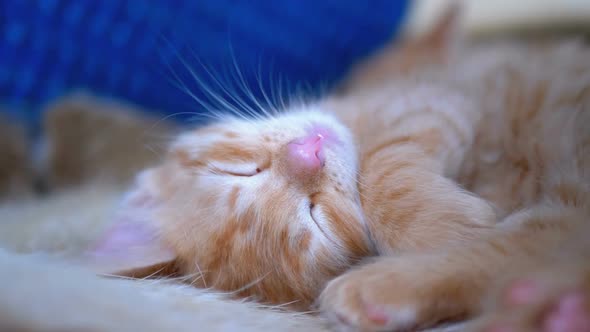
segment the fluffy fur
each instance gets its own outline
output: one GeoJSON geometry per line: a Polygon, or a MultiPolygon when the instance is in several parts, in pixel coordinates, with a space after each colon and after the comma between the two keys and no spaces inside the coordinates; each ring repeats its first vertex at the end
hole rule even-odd
{"type": "MultiPolygon", "coordinates": [[[[589,50],[577,42],[546,45],[491,45],[464,47],[453,35],[454,17],[450,15],[424,40],[402,45],[390,58],[386,55],[369,65],[359,75],[338,95],[307,106],[294,107],[276,116],[250,119],[229,118],[181,135],[171,147],[164,163],[143,173],[121,209],[121,227],[111,230],[97,256],[125,273],[137,274],[149,267],[172,267],[177,274],[193,276],[192,283],[258,299],[262,303],[287,304],[292,308],[307,309],[326,283],[369,255],[392,256],[354,270],[331,282],[321,296],[321,309],[338,324],[370,331],[426,327],[442,321],[474,317],[483,311],[479,304],[494,284],[494,273],[511,268],[541,262],[565,243],[580,241],[577,234],[588,234],[584,221],[588,215],[588,119],[590,75],[589,50]],[[321,133],[324,143],[325,164],[318,173],[299,173],[290,162],[288,144],[321,133]],[[132,237],[132,247],[124,241],[132,237]]],[[[568,253],[574,262],[584,261],[589,249],[581,244],[568,253]]],[[[585,283],[574,285],[584,290],[585,283]]]]}
{"type": "MultiPolygon", "coordinates": [[[[460,189],[457,184],[437,172],[457,173],[460,161],[439,170],[442,164],[461,157],[460,140],[453,136],[447,147],[457,147],[458,152],[434,151],[446,134],[436,119],[430,123],[425,137],[416,139],[430,147],[440,160],[430,161],[419,148],[403,146],[399,150],[391,146],[401,138],[400,143],[411,141],[407,128],[395,125],[398,117],[429,107],[443,98],[447,100],[446,111],[459,115],[464,136],[474,135],[472,127],[479,117],[473,102],[457,93],[435,87],[418,87],[412,81],[396,90],[397,95],[385,100],[381,91],[369,96],[354,95],[291,108],[273,116],[249,119],[226,117],[215,123],[183,134],[172,144],[164,163],[142,173],[123,204],[117,222],[92,256],[102,271],[121,274],[139,276],[163,267],[181,275],[193,276],[192,284],[233,292],[240,296],[254,297],[263,303],[288,304],[293,308],[307,310],[327,282],[367,256],[386,253],[385,246],[393,244],[410,251],[436,247],[463,238],[473,237],[477,229],[495,221],[492,209],[486,202],[460,189]],[[325,164],[318,173],[301,175],[290,163],[288,145],[304,137],[322,133],[325,164]],[[392,219],[403,232],[398,233],[374,231],[374,222],[392,225],[392,219]],[[405,182],[392,179],[399,168],[409,176],[405,182]],[[416,191],[392,205],[391,201],[401,192],[416,191]],[[368,223],[364,218],[382,215],[381,220],[368,223]],[[133,245],[117,242],[118,238],[133,239],[133,245]],[[452,108],[471,111],[461,115],[452,108]],[[378,104],[391,103],[388,107],[378,104]]],[[[354,89],[356,94],[368,90],[354,89]]]]}
{"type": "MultiPolygon", "coordinates": [[[[589,182],[590,94],[590,49],[578,42],[560,42],[539,45],[513,44],[487,45],[429,53],[419,68],[398,67],[399,62],[388,63],[386,54],[369,65],[375,75],[359,74],[360,85],[369,84],[371,88],[349,90],[344,100],[336,100],[339,106],[377,112],[368,118],[355,115],[353,122],[359,129],[372,128],[366,133],[382,133],[373,126],[392,123],[380,151],[384,158],[361,173],[369,185],[360,187],[361,197],[370,197],[362,204],[380,253],[393,257],[378,259],[330,282],[321,297],[321,309],[342,329],[359,329],[365,331],[398,330],[429,326],[441,321],[478,317],[469,330],[479,330],[487,326],[518,331],[590,331],[589,265],[590,248],[588,244],[590,207],[589,182]],[[493,205],[495,215],[475,197],[468,196],[457,186],[445,181],[450,178],[493,205]],[[376,119],[372,126],[361,122],[376,119]],[[388,118],[377,118],[386,111],[388,118]]],[[[389,56],[390,60],[404,58],[404,49],[389,56]]]]}

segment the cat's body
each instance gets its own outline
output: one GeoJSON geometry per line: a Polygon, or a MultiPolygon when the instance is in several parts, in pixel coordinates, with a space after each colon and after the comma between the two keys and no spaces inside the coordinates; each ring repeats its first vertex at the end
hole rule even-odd
{"type": "Polygon", "coordinates": [[[424,55],[425,61],[396,62],[404,65],[384,67],[376,81],[362,77],[343,94],[271,117],[258,119],[229,119],[183,134],[174,142],[164,163],[141,174],[134,189],[126,198],[114,228],[91,254],[96,264],[112,272],[132,274],[169,266],[198,286],[211,287],[275,304],[290,303],[292,308],[307,309],[327,283],[368,255],[389,256],[345,274],[330,283],[321,297],[321,309],[341,326],[371,330],[388,330],[430,325],[444,320],[472,317],[484,311],[481,303],[502,278],[531,272],[538,268],[571,270],[570,278],[554,279],[580,292],[588,291],[588,245],[583,241],[588,232],[588,152],[590,100],[590,50],[579,44],[559,44],[548,47],[489,46],[453,53],[435,42],[435,47],[408,53],[424,55]],[[566,257],[557,265],[551,260],[562,255],[566,257]]]}
{"type": "Polygon", "coordinates": [[[499,311],[493,319],[515,330],[586,331],[590,329],[588,296],[590,292],[590,187],[590,49],[576,41],[543,45],[488,45],[467,50],[440,63],[411,70],[407,73],[394,72],[397,77],[337,102],[340,107],[361,109],[371,116],[356,115],[348,122],[361,138],[371,137],[368,144],[382,147],[383,159],[361,157],[360,161],[374,159],[367,169],[361,169],[363,209],[380,253],[395,256],[375,261],[332,282],[322,297],[322,306],[340,326],[355,327],[364,330],[393,330],[427,326],[440,321],[499,311]],[[520,308],[506,304],[505,294],[495,292],[516,277],[537,284],[536,299],[520,308]],[[441,190],[435,185],[444,175],[494,205],[495,216],[483,205],[451,185],[441,190]],[[556,308],[569,291],[575,294],[576,306],[560,316],[556,308]],[[486,307],[486,295],[495,306],[486,307]]]}
{"type": "MultiPolygon", "coordinates": [[[[395,199],[390,199],[376,190],[398,192],[393,182],[403,186],[401,174],[396,181],[383,181],[378,177],[397,168],[410,168],[410,178],[419,178],[417,168],[450,179],[479,196],[495,207],[495,216],[482,205],[476,208],[482,215],[469,218],[483,225],[491,225],[508,214],[539,202],[551,193],[551,181],[563,181],[564,176],[575,183],[588,183],[587,175],[590,159],[586,143],[590,137],[587,106],[589,69],[584,66],[590,52],[581,44],[565,42],[543,47],[527,45],[501,44],[475,48],[455,56],[444,65],[427,66],[414,70],[409,74],[394,73],[390,80],[370,89],[358,90],[343,98],[337,98],[327,103],[353,131],[360,147],[361,182],[366,185],[358,187],[362,197],[370,197],[363,203],[365,215],[379,214],[391,217],[399,224],[403,218],[392,217],[398,209],[408,214],[408,208],[393,208],[384,201],[371,205],[376,200],[382,199],[394,204],[403,204],[398,193],[395,199]],[[376,157],[377,153],[385,154],[390,160],[376,157]]],[[[436,186],[426,187],[419,197],[436,196],[426,199],[431,205],[442,197],[436,193],[436,186]]],[[[391,236],[386,236],[391,243],[387,248],[398,246],[404,240],[391,236]]],[[[469,205],[478,204],[467,197],[460,200],[469,205]]],[[[441,210],[428,208],[430,214],[441,210]]],[[[421,201],[414,196],[410,201],[421,201]]],[[[408,218],[414,221],[417,215],[408,218]]]]}

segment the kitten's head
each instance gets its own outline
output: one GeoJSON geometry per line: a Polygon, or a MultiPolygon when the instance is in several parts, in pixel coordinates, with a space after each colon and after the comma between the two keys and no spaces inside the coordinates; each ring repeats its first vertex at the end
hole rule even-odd
{"type": "Polygon", "coordinates": [[[192,276],[190,281],[197,285],[235,292],[240,296],[253,296],[262,301],[276,304],[296,301],[293,306],[304,308],[314,299],[326,281],[371,251],[358,195],[356,150],[350,132],[331,115],[309,108],[305,111],[292,111],[276,117],[257,120],[228,119],[181,135],[170,148],[167,158],[160,166],[146,171],[139,176],[137,186],[127,197],[117,222],[95,252],[114,271],[127,274],[157,263],[173,262],[180,274],[192,276]]]}

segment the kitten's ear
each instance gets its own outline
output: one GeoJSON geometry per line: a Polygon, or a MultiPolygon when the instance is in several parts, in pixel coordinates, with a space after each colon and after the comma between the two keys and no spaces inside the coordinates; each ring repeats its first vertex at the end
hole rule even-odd
{"type": "Polygon", "coordinates": [[[126,276],[141,278],[158,272],[171,273],[176,256],[175,252],[161,241],[158,230],[154,212],[160,202],[153,190],[153,178],[155,170],[147,170],[138,176],[135,186],[124,198],[112,224],[108,230],[86,254],[84,258],[84,264],[99,274],[126,276]]]}
{"type": "Polygon", "coordinates": [[[463,40],[463,35],[459,28],[461,10],[461,6],[455,1],[426,33],[418,36],[407,36],[401,40],[395,39],[372,57],[354,67],[349,76],[337,90],[336,93],[345,93],[359,89],[369,88],[380,85],[396,77],[419,70],[427,66],[445,64],[453,54],[460,51],[463,40]]]}
{"type": "Polygon", "coordinates": [[[460,19],[463,9],[462,5],[457,1],[452,1],[444,11],[442,15],[437,19],[432,27],[424,34],[418,37],[416,44],[413,46],[417,50],[421,49],[428,54],[437,54],[441,56],[445,56],[449,53],[459,48],[461,43],[465,37],[460,28],[460,19]]]}

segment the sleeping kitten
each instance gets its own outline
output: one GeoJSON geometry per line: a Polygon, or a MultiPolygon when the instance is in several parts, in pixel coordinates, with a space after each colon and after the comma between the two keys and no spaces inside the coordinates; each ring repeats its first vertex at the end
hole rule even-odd
{"type": "MultiPolygon", "coordinates": [[[[362,110],[352,103],[343,107],[335,102],[329,102],[294,107],[277,116],[247,120],[227,117],[216,123],[181,135],[171,147],[166,159],[160,166],[146,171],[138,177],[137,186],[125,199],[115,227],[94,250],[92,262],[105,272],[141,276],[162,268],[193,277],[189,281],[199,287],[211,287],[274,304],[290,303],[290,307],[307,310],[327,282],[365,257],[388,252],[380,237],[386,236],[406,251],[424,250],[475,236],[480,228],[493,224],[495,220],[492,208],[484,201],[463,190],[453,181],[444,177],[443,170],[434,162],[424,169],[425,156],[419,151],[402,147],[400,151],[382,144],[406,133],[392,130],[397,126],[390,122],[400,115],[387,110],[362,110]],[[367,224],[363,208],[375,214],[386,213],[383,223],[398,219],[399,232],[390,237],[391,232],[375,233],[373,224],[367,224]],[[396,170],[412,176],[402,181],[388,179],[396,170]],[[406,198],[399,196],[399,206],[387,207],[396,193],[407,193],[406,198]],[[365,193],[364,189],[373,187],[375,192],[365,193]],[[411,214],[406,212],[422,208],[420,212],[411,214]]],[[[425,141],[433,149],[444,133],[433,127],[425,141]]],[[[436,150],[439,163],[462,153],[436,150]]],[[[449,100],[460,108],[470,101],[458,96],[449,100]]],[[[456,173],[460,163],[456,162],[445,169],[446,173],[456,173]]],[[[450,137],[452,146],[463,143],[454,137],[450,137]]],[[[437,89],[437,93],[443,98],[448,92],[437,89]]],[[[467,123],[464,130],[472,131],[467,123]]]]}
{"type": "MultiPolygon", "coordinates": [[[[161,165],[143,172],[123,203],[115,226],[94,249],[89,261],[102,272],[144,276],[161,269],[188,277],[190,283],[200,287],[211,287],[275,304],[288,303],[291,308],[307,310],[327,283],[367,256],[387,255],[331,281],[321,295],[321,310],[343,328],[367,330],[392,330],[428,326],[444,320],[472,317],[484,311],[481,300],[496,284],[495,275],[521,275],[514,267],[530,273],[557,252],[572,252],[571,262],[582,262],[589,249],[576,237],[587,234],[587,160],[590,52],[578,44],[544,47],[493,46],[456,51],[451,14],[426,39],[401,46],[387,62],[387,53],[360,71],[340,94],[314,104],[297,106],[273,117],[243,119],[230,117],[179,136],[161,165]],[[571,239],[573,243],[568,251],[556,250],[571,239]]],[[[546,304],[563,301],[558,282],[548,282],[536,290],[550,289],[548,301],[535,301],[522,312],[545,313],[546,304]]],[[[586,290],[584,270],[575,268],[566,286],[586,290]]],[[[536,321],[512,311],[520,325],[551,321],[554,311],[536,321]]]]}

